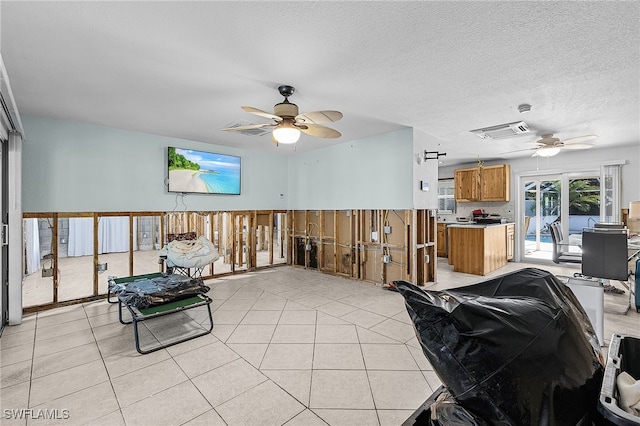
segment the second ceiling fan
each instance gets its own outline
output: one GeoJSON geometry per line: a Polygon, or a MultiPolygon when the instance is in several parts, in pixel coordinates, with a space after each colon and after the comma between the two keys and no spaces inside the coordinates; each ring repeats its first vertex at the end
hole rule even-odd
{"type": "Polygon", "coordinates": [[[553,134],[544,134],[540,139],[534,142],[528,142],[536,145],[535,147],[512,152],[516,152],[534,150],[532,156],[550,157],[557,154],[564,149],[573,150],[588,149],[593,147],[593,145],[584,143],[595,139],[599,136],[593,135],[588,135],[561,140],[553,136],[553,134]]]}
{"type": "Polygon", "coordinates": [[[323,138],[337,138],[341,136],[341,133],[334,129],[321,125],[323,124],[340,120],[343,116],[342,112],[331,110],[315,111],[300,114],[297,105],[289,102],[288,99],[295,91],[294,87],[287,85],[282,85],[278,87],[279,93],[285,98],[284,101],[275,105],[273,114],[250,106],[244,106],[240,107],[245,111],[266,118],[274,120],[272,123],[254,124],[243,126],[225,128],[220,130],[229,131],[238,131],[263,128],[273,127],[272,135],[274,144],[293,144],[297,142],[300,136],[300,132],[316,137],[323,138]]]}

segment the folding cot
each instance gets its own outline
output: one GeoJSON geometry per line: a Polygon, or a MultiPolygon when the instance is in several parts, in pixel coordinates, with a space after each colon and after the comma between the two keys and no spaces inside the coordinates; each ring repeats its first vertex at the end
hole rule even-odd
{"type": "Polygon", "coordinates": [[[212,301],[205,293],[210,289],[203,284],[202,280],[189,278],[183,275],[175,274],[168,275],[159,273],[141,275],[121,278],[109,277],[109,298],[111,293],[116,294],[118,306],[120,324],[133,324],[136,350],[141,354],[145,354],[199,337],[210,333],[213,328],[213,320],[210,305],[212,301]],[[198,307],[206,307],[208,324],[204,327],[193,318],[184,323],[179,323],[178,332],[183,332],[181,336],[163,342],[158,336],[154,335],[158,343],[147,349],[142,349],[139,334],[139,323],[172,314],[186,311],[198,307]],[[131,321],[126,321],[123,317],[123,304],[131,315],[131,321]],[[198,326],[193,328],[194,322],[198,326]]]}

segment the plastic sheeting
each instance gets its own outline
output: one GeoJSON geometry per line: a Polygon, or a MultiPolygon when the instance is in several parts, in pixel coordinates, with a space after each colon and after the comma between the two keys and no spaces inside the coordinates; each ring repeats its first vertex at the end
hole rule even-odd
{"type": "Polygon", "coordinates": [[[115,284],[112,290],[117,296],[121,302],[133,307],[140,309],[144,309],[153,306],[190,297],[203,293],[207,293],[210,289],[208,286],[204,285],[202,281],[197,279],[192,279],[183,275],[173,274],[149,279],[143,279],[119,284],[115,284]]]}
{"type": "Polygon", "coordinates": [[[604,362],[596,336],[586,314],[571,291],[549,272],[533,268],[527,268],[472,285],[444,291],[426,291],[404,281],[394,281],[396,286],[405,299],[408,311],[425,354],[456,403],[473,415],[491,425],[575,425],[590,417],[596,406],[603,378],[604,362]]]}

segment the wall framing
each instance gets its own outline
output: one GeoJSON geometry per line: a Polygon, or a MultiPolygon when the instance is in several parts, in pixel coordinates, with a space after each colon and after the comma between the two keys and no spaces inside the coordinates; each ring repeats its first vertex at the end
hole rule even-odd
{"type": "Polygon", "coordinates": [[[378,285],[385,285],[397,280],[404,280],[423,285],[436,281],[436,227],[434,210],[326,210],[322,211],[308,210],[296,210],[289,213],[293,226],[290,233],[290,265],[312,269],[317,269],[325,273],[368,282],[378,285]]]}

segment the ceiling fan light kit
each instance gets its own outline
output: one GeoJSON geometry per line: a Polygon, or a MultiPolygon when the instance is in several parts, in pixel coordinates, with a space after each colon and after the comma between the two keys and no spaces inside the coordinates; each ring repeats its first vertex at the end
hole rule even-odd
{"type": "Polygon", "coordinates": [[[283,120],[283,123],[277,126],[274,129],[272,133],[274,138],[278,143],[285,144],[292,144],[296,143],[299,139],[301,134],[300,130],[296,128],[289,122],[283,120]]]}
{"type": "Polygon", "coordinates": [[[561,148],[559,147],[552,146],[550,147],[543,147],[537,150],[533,155],[534,156],[549,157],[557,155],[561,150],[561,148]]]}
{"type": "Polygon", "coordinates": [[[252,129],[273,127],[272,133],[273,141],[277,144],[295,144],[299,139],[302,132],[311,136],[322,138],[337,138],[341,136],[341,133],[331,128],[319,124],[333,122],[340,120],[343,116],[341,112],[330,110],[309,112],[300,114],[297,105],[289,102],[288,97],[292,95],[296,91],[294,87],[287,85],[281,85],[278,89],[279,93],[285,98],[283,102],[279,103],[274,106],[274,113],[272,114],[250,106],[243,106],[242,109],[247,112],[266,118],[274,120],[274,123],[268,123],[243,126],[237,126],[220,129],[226,131],[237,131],[241,132],[252,129]]]}

